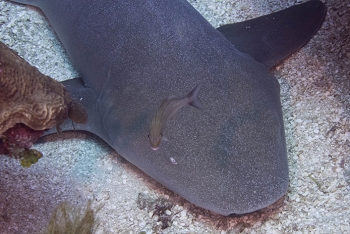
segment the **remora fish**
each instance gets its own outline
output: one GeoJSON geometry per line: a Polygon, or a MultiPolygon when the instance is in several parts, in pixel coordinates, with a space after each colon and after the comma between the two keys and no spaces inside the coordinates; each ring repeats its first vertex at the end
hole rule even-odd
{"type": "MultiPolygon", "coordinates": [[[[265,207],[275,202],[286,193],[289,184],[288,163],[280,95],[279,83],[269,70],[307,43],[322,24],[326,11],[325,5],[321,1],[313,0],[266,16],[214,29],[186,0],[98,0],[17,0],[16,2],[26,3],[40,7],[54,28],[82,78],[63,82],[73,98],[83,104],[90,118],[86,125],[75,125],[76,129],[92,132],[104,140],[122,156],[153,178],[189,201],[201,207],[223,215],[249,213],[265,207]],[[176,124],[181,124],[181,129],[172,132],[172,144],[164,144],[161,151],[152,151],[147,137],[155,103],[170,93],[179,93],[202,79],[206,86],[200,96],[206,106],[201,112],[189,107],[184,118],[177,118],[176,124]],[[181,149],[181,154],[177,154],[173,149],[181,149]]],[[[61,130],[73,130],[70,121],[61,125],[61,130]]]]}
{"type": "Polygon", "coordinates": [[[201,87],[202,83],[200,83],[186,96],[182,98],[170,97],[162,101],[161,105],[159,107],[155,116],[152,120],[150,127],[150,132],[148,136],[150,140],[151,148],[154,150],[158,150],[161,142],[164,137],[164,133],[167,122],[172,119],[177,112],[184,106],[188,104],[193,106],[199,109],[203,109],[203,105],[201,101],[197,96],[201,87]]]}

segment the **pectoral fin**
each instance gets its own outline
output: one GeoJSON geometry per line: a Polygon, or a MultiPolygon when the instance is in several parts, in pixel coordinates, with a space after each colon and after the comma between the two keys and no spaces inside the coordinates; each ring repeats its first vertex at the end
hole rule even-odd
{"type": "MultiPolygon", "coordinates": [[[[80,108],[75,108],[76,112],[71,112],[70,114],[73,119],[78,121],[73,125],[71,120],[69,119],[66,120],[59,126],[61,131],[67,131],[80,130],[92,132],[99,136],[99,130],[94,128],[98,122],[98,115],[97,117],[98,112],[96,109],[97,97],[91,88],[85,86],[82,78],[76,78],[68,80],[62,82],[74,101],[73,103],[75,106],[80,108]],[[88,117],[88,121],[79,121],[80,112],[78,111],[83,107],[88,117]]],[[[55,133],[55,129],[50,129],[43,134],[48,135],[55,133]]]]}
{"type": "Polygon", "coordinates": [[[23,4],[34,5],[32,6],[37,6],[37,2],[39,1],[36,0],[11,0],[11,1],[23,4]]]}
{"type": "Polygon", "coordinates": [[[238,23],[221,26],[217,30],[221,32],[237,49],[252,56],[258,61],[270,68],[275,66],[299,49],[308,42],[321,26],[326,13],[326,7],[320,0],[312,0],[305,3],[293,6],[284,10],[250,20],[238,23]]]}

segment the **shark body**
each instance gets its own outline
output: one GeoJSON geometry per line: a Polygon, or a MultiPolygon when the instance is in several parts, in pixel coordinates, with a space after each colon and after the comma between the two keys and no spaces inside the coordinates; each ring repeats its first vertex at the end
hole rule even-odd
{"type": "MultiPolygon", "coordinates": [[[[223,215],[249,213],[265,207],[273,203],[286,193],[288,186],[288,164],[279,85],[275,77],[269,73],[269,69],[304,45],[321,26],[326,10],[324,4],[315,0],[266,16],[240,23],[225,26],[215,29],[185,0],[136,0],[132,1],[112,0],[59,0],[23,0],[15,2],[34,5],[41,8],[50,21],[77,69],[82,77],[63,82],[74,98],[85,106],[89,119],[86,125],[75,125],[76,129],[92,132],[102,138],[122,156],[159,182],[194,204],[223,215]],[[148,137],[150,124],[161,100],[170,95],[180,96],[202,81],[200,97],[204,107],[201,111],[188,107],[183,108],[176,114],[176,120],[167,124],[168,140],[156,151],[151,149],[148,137]]],[[[62,130],[72,130],[71,122],[61,125],[62,130]]]]}

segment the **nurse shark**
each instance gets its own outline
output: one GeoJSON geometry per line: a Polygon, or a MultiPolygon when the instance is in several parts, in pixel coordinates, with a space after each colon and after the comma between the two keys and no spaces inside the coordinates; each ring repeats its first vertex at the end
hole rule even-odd
{"type": "MultiPolygon", "coordinates": [[[[326,11],[325,5],[318,0],[314,0],[265,16],[239,23],[213,28],[186,0],[98,0],[21,0],[15,2],[37,6],[45,13],[81,76],[63,82],[73,98],[85,106],[89,119],[86,125],[75,124],[75,129],[92,132],[104,140],[122,156],[159,182],[195,205],[223,215],[243,214],[255,211],[274,203],[286,193],[289,179],[287,154],[281,105],[279,83],[269,70],[307,43],[322,24],[326,11]],[[203,106],[199,109],[183,104],[167,123],[165,133],[167,138],[157,150],[152,150],[148,137],[152,120],[156,115],[162,100],[185,97],[198,83],[202,85],[197,94],[203,106]]],[[[62,130],[73,130],[72,124],[68,120],[60,126],[62,130]]]]}

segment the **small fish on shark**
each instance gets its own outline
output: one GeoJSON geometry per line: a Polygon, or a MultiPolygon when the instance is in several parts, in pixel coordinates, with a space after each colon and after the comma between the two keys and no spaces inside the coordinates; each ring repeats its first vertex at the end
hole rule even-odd
{"type": "Polygon", "coordinates": [[[199,109],[203,109],[203,105],[200,99],[197,97],[203,82],[200,82],[189,94],[182,98],[170,97],[162,101],[154,117],[151,122],[150,128],[150,132],[148,136],[152,150],[158,150],[162,140],[165,140],[164,133],[167,124],[175,115],[181,108],[187,105],[190,105],[199,109]]]}

